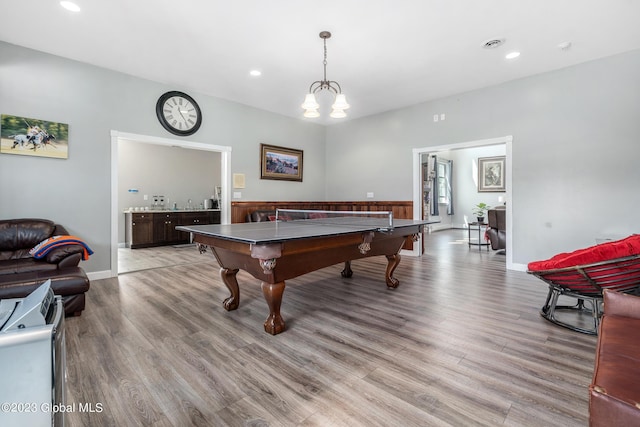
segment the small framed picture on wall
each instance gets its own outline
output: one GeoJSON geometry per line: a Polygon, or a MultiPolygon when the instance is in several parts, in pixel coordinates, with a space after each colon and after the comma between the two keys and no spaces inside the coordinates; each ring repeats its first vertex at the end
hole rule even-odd
{"type": "Polygon", "coordinates": [[[478,158],[478,192],[506,192],[505,167],[505,156],[496,156],[494,157],[490,157],[478,158]]]}
{"type": "Polygon", "coordinates": [[[303,151],[300,150],[263,144],[260,145],[261,170],[261,179],[286,180],[302,182],[303,178],[303,151]]]}

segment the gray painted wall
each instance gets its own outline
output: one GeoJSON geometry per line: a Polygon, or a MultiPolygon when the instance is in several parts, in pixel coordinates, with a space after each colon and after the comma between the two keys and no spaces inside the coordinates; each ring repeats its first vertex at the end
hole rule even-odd
{"type": "Polygon", "coordinates": [[[65,225],[70,232],[84,238],[95,253],[83,266],[89,273],[110,270],[111,185],[110,130],[168,138],[176,138],[161,127],[155,115],[155,103],[159,96],[169,90],[185,90],[198,101],[204,116],[202,128],[194,135],[183,140],[233,147],[231,165],[232,173],[246,173],[246,188],[241,191],[244,200],[316,200],[325,198],[325,130],[323,126],[274,114],[243,105],[200,94],[178,85],[161,84],[5,43],[0,41],[0,113],[69,123],[69,158],[64,160],[0,154],[0,218],[40,217],[52,219],[65,225]],[[303,183],[259,180],[259,146],[261,142],[304,150],[304,179],[303,183]]]}
{"type": "Polygon", "coordinates": [[[640,152],[640,50],[623,54],[491,87],[327,127],[327,194],[340,194],[343,199],[363,198],[366,191],[372,191],[378,199],[407,200],[412,198],[412,148],[451,144],[512,135],[513,235],[513,263],[520,264],[593,244],[598,236],[624,236],[639,231],[637,217],[640,207],[638,159],[640,152]],[[446,113],[446,121],[433,122],[433,114],[446,113]]]}

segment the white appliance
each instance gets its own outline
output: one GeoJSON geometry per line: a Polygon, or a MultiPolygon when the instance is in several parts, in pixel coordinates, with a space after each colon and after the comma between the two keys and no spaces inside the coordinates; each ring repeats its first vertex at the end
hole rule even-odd
{"type": "Polygon", "coordinates": [[[64,426],[64,410],[57,410],[65,405],[65,378],[66,374],[65,353],[64,310],[61,297],[53,294],[48,280],[25,298],[8,299],[0,300],[0,406],[0,426],[6,427],[21,426],[37,427],[42,426],[64,426]]]}

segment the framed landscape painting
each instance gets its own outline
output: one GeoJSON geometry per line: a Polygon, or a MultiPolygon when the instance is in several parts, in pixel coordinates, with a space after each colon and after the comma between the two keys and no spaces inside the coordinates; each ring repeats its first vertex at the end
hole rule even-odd
{"type": "Polygon", "coordinates": [[[68,158],[68,124],[48,121],[40,119],[36,119],[2,114],[0,117],[0,153],[66,159],[68,158]]]}
{"type": "Polygon", "coordinates": [[[261,170],[261,179],[288,180],[301,182],[303,178],[303,151],[299,150],[263,144],[260,145],[261,170]]]}
{"type": "Polygon", "coordinates": [[[505,173],[505,156],[492,157],[478,158],[478,192],[506,192],[505,173]]]}

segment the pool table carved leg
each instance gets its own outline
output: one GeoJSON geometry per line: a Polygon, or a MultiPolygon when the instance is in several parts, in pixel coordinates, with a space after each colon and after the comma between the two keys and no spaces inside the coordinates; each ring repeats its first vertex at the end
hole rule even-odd
{"type": "Polygon", "coordinates": [[[386,270],[386,283],[388,287],[393,288],[397,288],[399,284],[399,280],[393,277],[393,273],[400,262],[401,257],[398,253],[393,255],[385,255],[388,260],[388,264],[386,270]]]}
{"type": "Polygon", "coordinates": [[[231,311],[237,309],[239,305],[240,300],[240,296],[239,287],[236,276],[239,270],[237,269],[221,268],[220,272],[222,281],[223,281],[229,290],[231,294],[228,298],[223,301],[223,306],[227,311],[231,311]]]}
{"type": "Polygon", "coordinates": [[[345,261],[344,268],[341,272],[342,277],[349,278],[353,276],[353,272],[351,268],[351,261],[345,261]]]}
{"type": "Polygon", "coordinates": [[[265,282],[260,283],[266,301],[269,307],[270,313],[264,323],[265,332],[275,335],[285,331],[285,323],[280,313],[282,298],[285,287],[285,282],[283,281],[274,284],[270,284],[265,282]]]}

